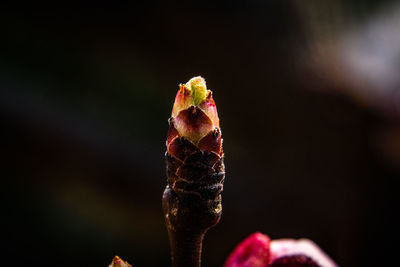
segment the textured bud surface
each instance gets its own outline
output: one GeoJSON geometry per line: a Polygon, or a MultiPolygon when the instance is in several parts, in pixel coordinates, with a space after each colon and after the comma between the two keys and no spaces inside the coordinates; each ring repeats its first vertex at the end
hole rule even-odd
{"type": "Polygon", "coordinates": [[[217,223],[220,217],[222,208],[221,203],[221,193],[223,189],[224,171],[222,141],[218,115],[211,91],[207,89],[205,81],[202,77],[198,76],[179,86],[169,123],[169,129],[166,143],[167,147],[166,159],[168,182],[167,188],[164,194],[164,202],[167,223],[171,226],[180,224],[191,225],[197,225],[204,228],[210,227],[217,223]]]}

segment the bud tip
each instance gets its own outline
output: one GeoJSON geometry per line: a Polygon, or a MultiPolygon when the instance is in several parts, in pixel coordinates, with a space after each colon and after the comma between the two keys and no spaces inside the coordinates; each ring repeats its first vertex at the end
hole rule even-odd
{"type": "Polygon", "coordinates": [[[132,267],[132,265],[131,265],[127,262],[122,260],[119,256],[115,256],[112,261],[112,263],[108,266],[111,267],[132,267]]]}
{"type": "Polygon", "coordinates": [[[207,93],[207,89],[205,79],[200,76],[196,76],[189,80],[185,85],[185,86],[191,90],[192,97],[194,105],[198,105],[203,102],[206,98],[207,93]]]}

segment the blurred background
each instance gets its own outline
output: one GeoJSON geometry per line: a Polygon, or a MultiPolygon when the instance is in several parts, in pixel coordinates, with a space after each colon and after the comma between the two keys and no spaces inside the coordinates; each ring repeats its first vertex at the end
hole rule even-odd
{"type": "Polygon", "coordinates": [[[19,265],[40,266],[108,266],[115,253],[136,266],[170,266],[169,243],[161,209],[161,195],[166,183],[164,158],[167,124],[178,85],[197,75],[204,76],[218,106],[224,141],[226,173],[222,221],[207,233],[203,246],[203,266],[221,266],[235,245],[252,232],[260,231],[275,239],[287,237],[312,239],[342,266],[382,266],[393,264],[397,220],[400,164],[400,2],[392,0],[306,1],[251,1],[149,1],[139,4],[85,5],[52,9],[37,2],[28,5],[1,7],[0,12],[4,27],[0,56],[0,114],[3,154],[1,178],[1,259],[3,267],[16,261],[19,265]]]}

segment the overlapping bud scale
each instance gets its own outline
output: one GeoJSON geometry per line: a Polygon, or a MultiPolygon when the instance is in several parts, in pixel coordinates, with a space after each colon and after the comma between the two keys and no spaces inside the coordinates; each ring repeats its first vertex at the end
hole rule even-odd
{"type": "MultiPolygon", "coordinates": [[[[222,156],[222,141],[218,115],[215,103],[212,97],[212,92],[206,89],[204,78],[199,77],[195,77],[186,84],[181,84],[176,96],[171,117],[169,121],[169,128],[167,142],[168,153],[183,161],[181,149],[188,142],[182,142],[182,139],[187,140],[199,149],[203,151],[211,151],[222,156]],[[180,141],[178,137],[183,137],[180,141]]],[[[187,157],[187,152],[182,154],[187,157]]]]}

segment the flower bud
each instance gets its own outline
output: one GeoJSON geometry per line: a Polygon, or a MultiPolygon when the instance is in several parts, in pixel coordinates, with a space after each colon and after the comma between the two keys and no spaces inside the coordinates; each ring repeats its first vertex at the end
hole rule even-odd
{"type": "MultiPolygon", "coordinates": [[[[182,145],[182,137],[200,150],[205,151],[205,150],[212,151],[222,156],[222,145],[221,134],[218,115],[215,103],[212,96],[212,92],[207,89],[205,81],[202,77],[198,76],[191,79],[185,84],[181,84],[177,93],[174,104],[171,117],[169,121],[170,126],[168,134],[167,143],[168,153],[183,161],[182,154],[179,150],[183,150],[182,145]]],[[[185,146],[192,146],[188,142],[184,142],[185,146]]]]}
{"type": "Polygon", "coordinates": [[[127,262],[122,260],[119,256],[115,256],[113,260],[112,259],[112,263],[108,266],[111,267],[132,267],[132,265],[131,265],[127,262]]]}
{"type": "Polygon", "coordinates": [[[208,229],[219,221],[221,214],[221,193],[223,189],[224,173],[222,142],[221,133],[217,109],[211,91],[207,89],[205,80],[199,76],[191,79],[185,84],[180,84],[169,121],[169,127],[166,144],[167,148],[166,159],[168,182],[164,195],[163,205],[166,215],[167,225],[174,228],[187,227],[202,229],[208,229]]]}

